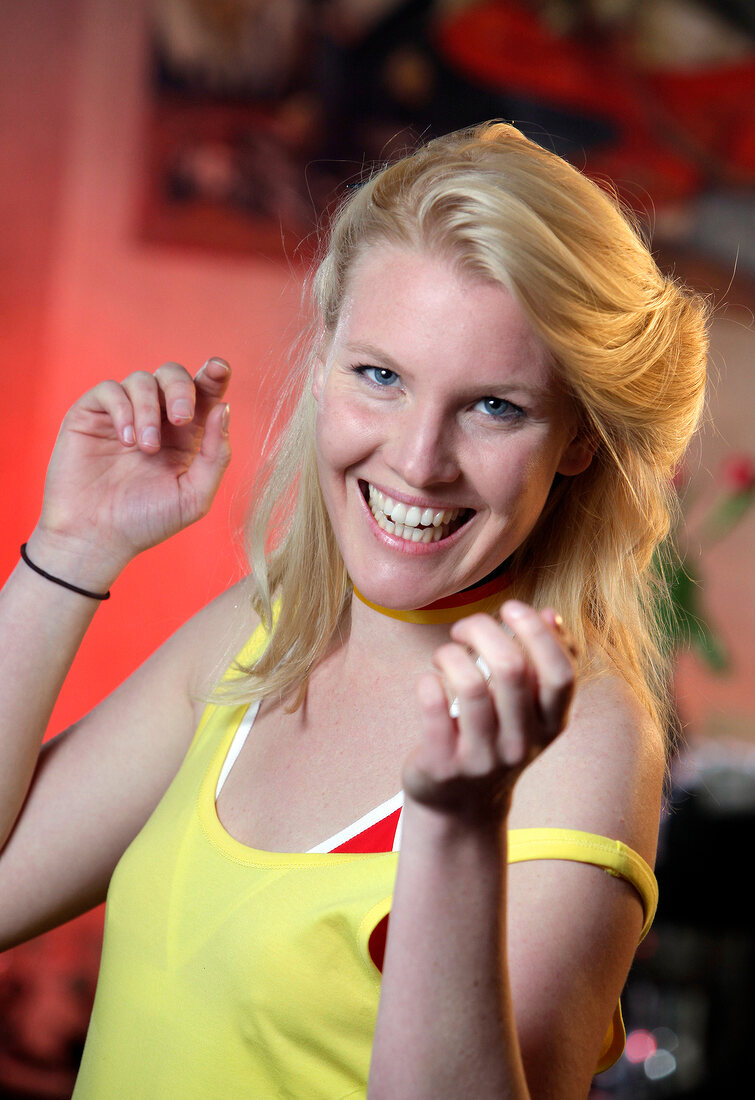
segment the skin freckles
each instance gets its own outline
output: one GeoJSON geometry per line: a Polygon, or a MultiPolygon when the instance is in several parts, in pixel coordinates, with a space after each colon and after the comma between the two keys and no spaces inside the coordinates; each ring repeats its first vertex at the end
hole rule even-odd
{"type": "Polygon", "coordinates": [[[317,447],[320,481],[339,546],[352,580],[366,597],[389,607],[416,607],[457,591],[481,579],[517,548],[531,531],[545,503],[555,474],[576,475],[589,465],[590,453],[575,435],[576,418],[552,368],[548,352],[538,340],[516,299],[498,284],[469,278],[444,260],[426,254],[385,247],[371,249],[355,267],[341,317],[312,383],[318,404],[317,447]],[[447,538],[419,547],[379,528],[365,498],[369,484],[407,507],[465,510],[469,518],[447,538]]]}

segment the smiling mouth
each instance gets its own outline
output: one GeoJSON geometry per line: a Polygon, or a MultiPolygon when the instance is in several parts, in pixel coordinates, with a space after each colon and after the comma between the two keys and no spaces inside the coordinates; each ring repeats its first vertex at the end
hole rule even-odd
{"type": "Polygon", "coordinates": [[[449,537],[469,520],[474,514],[474,510],[461,508],[447,509],[422,508],[394,500],[369,483],[360,482],[360,487],[367,503],[379,527],[390,534],[410,542],[425,543],[437,542],[449,537]]]}

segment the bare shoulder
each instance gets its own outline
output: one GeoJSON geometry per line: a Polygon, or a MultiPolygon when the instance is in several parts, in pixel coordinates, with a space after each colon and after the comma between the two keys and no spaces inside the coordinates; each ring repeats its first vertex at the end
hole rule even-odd
{"type": "Polygon", "coordinates": [[[252,607],[251,580],[244,578],[215,598],[184,624],[165,645],[166,657],[170,665],[181,670],[187,698],[200,708],[207,697],[259,624],[259,619],[252,607]]]}
{"type": "Polygon", "coordinates": [[[517,785],[510,821],[511,827],[561,827],[579,829],[619,839],[637,851],[651,864],[654,860],[665,770],[664,737],[627,683],[618,673],[606,671],[579,683],[567,727],[548,749],[524,772],[517,785]]]}

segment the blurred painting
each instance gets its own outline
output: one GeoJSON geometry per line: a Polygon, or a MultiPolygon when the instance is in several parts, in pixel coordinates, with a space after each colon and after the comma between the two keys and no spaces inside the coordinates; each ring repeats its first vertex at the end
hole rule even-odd
{"type": "Polygon", "coordinates": [[[658,22],[652,2],[630,5],[620,18],[614,5],[533,0],[150,0],[151,67],[145,138],[146,181],[140,217],[140,236],[149,241],[310,260],[317,231],[347,187],[357,185],[370,166],[407,151],[423,139],[493,117],[515,122],[525,133],[600,179],[612,179],[624,200],[654,221],[666,207],[677,210],[705,189],[749,190],[755,178],[755,59],[751,26],[724,20],[708,3],[691,14],[682,2],[674,23],[658,22]]]}
{"type": "Polygon", "coordinates": [[[517,72],[536,66],[539,41],[523,35],[517,20],[541,26],[529,9],[463,0],[151,0],[152,68],[146,136],[147,186],[140,223],[146,240],[310,259],[315,232],[346,186],[357,184],[366,169],[414,146],[422,139],[492,117],[522,120],[529,133],[562,153],[612,139],[615,128],[609,119],[581,104],[550,102],[539,84],[517,86],[517,72]],[[499,70],[488,71],[478,44],[479,33],[487,37],[490,14],[499,25],[499,39],[491,39],[499,70]],[[516,59],[514,79],[507,79],[506,65],[516,59]]]}
{"type": "Polygon", "coordinates": [[[427,66],[422,63],[432,2],[409,0],[153,0],[151,7],[152,62],[149,113],[146,135],[148,174],[141,223],[142,236],[147,240],[274,255],[310,255],[313,233],[343,184],[359,179],[365,161],[388,156],[397,145],[403,148],[417,139],[414,118],[422,119],[421,101],[429,96],[427,66]]]}

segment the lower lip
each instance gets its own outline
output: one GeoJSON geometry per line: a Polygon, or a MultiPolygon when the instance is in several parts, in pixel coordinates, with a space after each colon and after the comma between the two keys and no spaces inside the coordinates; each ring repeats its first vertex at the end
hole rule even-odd
{"type": "Polygon", "coordinates": [[[473,516],[452,534],[435,542],[426,543],[409,541],[386,532],[379,526],[373,514],[358,485],[357,491],[365,512],[370,530],[378,541],[390,548],[411,556],[421,556],[438,553],[453,546],[459,539],[472,521],[473,516]]]}

